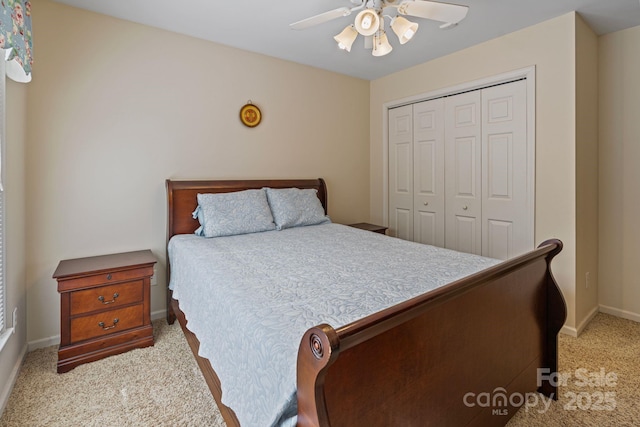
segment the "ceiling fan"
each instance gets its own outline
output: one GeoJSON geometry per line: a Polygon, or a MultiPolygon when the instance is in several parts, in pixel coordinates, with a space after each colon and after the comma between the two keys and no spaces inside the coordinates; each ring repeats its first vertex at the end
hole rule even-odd
{"type": "Polygon", "coordinates": [[[365,47],[373,49],[373,56],[382,56],[391,52],[392,48],[388,41],[384,27],[384,18],[390,19],[390,27],[398,37],[401,44],[408,42],[415,34],[418,28],[418,24],[408,20],[401,15],[423,18],[442,22],[441,29],[453,27],[466,17],[469,8],[465,6],[426,0],[349,0],[355,6],[337,8],[290,24],[291,29],[302,30],[335,19],[351,15],[354,11],[359,11],[353,23],[345,28],[342,32],[334,37],[340,48],[349,52],[358,34],[365,36],[365,47]],[[389,9],[395,9],[395,16],[386,15],[389,9]]]}

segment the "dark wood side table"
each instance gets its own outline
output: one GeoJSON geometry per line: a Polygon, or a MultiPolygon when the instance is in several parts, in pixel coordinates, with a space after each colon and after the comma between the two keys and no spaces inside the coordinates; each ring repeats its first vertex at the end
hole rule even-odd
{"type": "Polygon", "coordinates": [[[67,260],[61,261],[53,275],[58,284],[58,291],[61,297],[61,340],[58,353],[57,372],[63,374],[79,365],[133,349],[154,345],[153,330],[150,317],[150,280],[154,273],[153,266],[157,261],[150,250],[139,251],[67,260]]]}
{"type": "Polygon", "coordinates": [[[357,223],[353,224],[349,224],[349,226],[369,231],[375,232],[381,234],[386,234],[386,231],[388,227],[366,223],[357,223]]]}

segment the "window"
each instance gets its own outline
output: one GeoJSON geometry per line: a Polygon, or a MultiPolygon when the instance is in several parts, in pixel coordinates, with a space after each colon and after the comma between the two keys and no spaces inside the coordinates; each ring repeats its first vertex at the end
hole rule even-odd
{"type": "MultiPolygon", "coordinates": [[[[6,327],[6,318],[5,314],[6,310],[5,285],[4,260],[4,192],[0,184],[0,334],[1,336],[6,327]]],[[[2,141],[0,139],[0,146],[2,145],[2,141]]],[[[2,157],[0,157],[0,162],[2,161],[2,157]]]]}
{"type": "Polygon", "coordinates": [[[15,331],[15,320],[11,328],[8,327],[7,287],[5,243],[5,220],[4,215],[6,211],[4,190],[2,184],[7,182],[4,173],[5,160],[6,106],[6,82],[7,72],[13,81],[25,83],[31,81],[32,47],[31,16],[29,12],[29,3],[22,0],[15,0],[7,3],[3,1],[0,10],[5,13],[0,13],[0,38],[1,42],[0,53],[0,350],[4,346],[10,334],[15,331]]]}
{"type": "Polygon", "coordinates": [[[5,60],[0,55],[0,350],[8,338],[6,309],[5,262],[5,257],[4,214],[5,210],[4,201],[5,200],[3,187],[5,148],[4,140],[5,132],[5,84],[6,80],[5,73],[5,60]]]}

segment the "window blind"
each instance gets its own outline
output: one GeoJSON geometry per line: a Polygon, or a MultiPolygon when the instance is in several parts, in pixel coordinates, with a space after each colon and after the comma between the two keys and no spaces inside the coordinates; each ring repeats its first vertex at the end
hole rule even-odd
{"type": "Polygon", "coordinates": [[[5,116],[6,64],[1,55],[0,58],[0,337],[7,327],[6,320],[6,302],[5,267],[5,246],[4,223],[5,201],[3,182],[4,177],[5,139],[5,116]]]}
{"type": "MultiPolygon", "coordinates": [[[[5,258],[4,253],[4,192],[0,186],[0,334],[4,331],[6,326],[5,319],[5,285],[4,262],[5,258]]],[[[3,143],[0,139],[0,145],[3,143]]]]}

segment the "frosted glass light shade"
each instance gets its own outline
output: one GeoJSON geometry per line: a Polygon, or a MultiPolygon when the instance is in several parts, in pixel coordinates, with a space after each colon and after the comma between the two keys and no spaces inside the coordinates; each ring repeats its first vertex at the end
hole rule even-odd
{"type": "Polygon", "coordinates": [[[374,44],[373,48],[372,55],[377,57],[386,55],[392,51],[393,47],[389,44],[387,36],[384,31],[380,31],[377,35],[374,36],[374,44]]]}
{"type": "Polygon", "coordinates": [[[417,31],[419,25],[404,18],[400,16],[396,16],[391,22],[391,27],[394,32],[398,37],[400,44],[404,44],[408,42],[414,36],[417,31]]]}
{"type": "Polygon", "coordinates": [[[349,25],[339,34],[333,37],[337,42],[339,48],[348,52],[350,52],[353,43],[357,37],[358,33],[355,29],[353,25],[349,25]]]}
{"type": "Polygon", "coordinates": [[[364,36],[368,36],[372,35],[378,31],[380,24],[380,19],[376,11],[371,9],[365,9],[358,13],[354,21],[354,24],[356,31],[364,36]]]}

